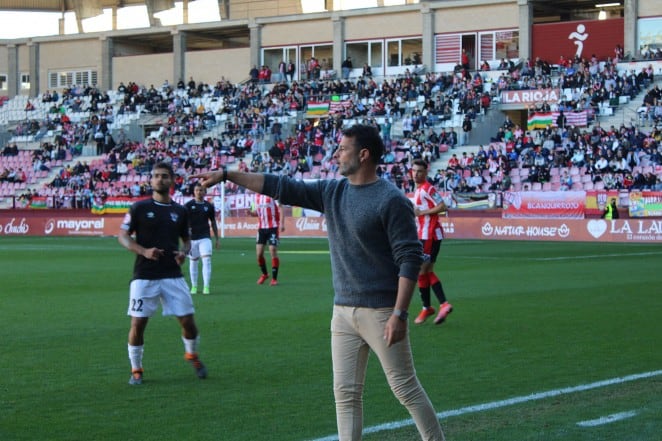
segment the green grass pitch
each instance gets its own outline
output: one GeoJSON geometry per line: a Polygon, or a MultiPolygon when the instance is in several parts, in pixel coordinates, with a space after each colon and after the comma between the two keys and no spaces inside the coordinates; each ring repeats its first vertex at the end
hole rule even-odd
{"type": "MultiPolygon", "coordinates": [[[[258,286],[253,239],[224,239],[213,257],[213,295],[195,297],[197,322],[201,333],[201,358],[209,368],[209,378],[201,382],[183,359],[183,348],[176,320],[156,315],[147,327],[145,351],[145,383],[138,388],[127,385],[130,371],[126,345],[129,322],[126,312],[133,257],[112,238],[1,238],[0,243],[0,344],[0,441],[149,440],[299,441],[333,439],[335,424],[331,371],[329,325],[333,298],[327,240],[283,238],[280,249],[280,287],[258,286]]],[[[455,310],[444,325],[409,325],[418,376],[439,413],[449,441],[540,440],[660,440],[662,431],[662,248],[658,245],[448,240],[443,246],[436,268],[455,310]],[[638,374],[650,374],[631,381],[606,381],[638,374]],[[566,389],[605,381],[585,390],[566,389]]],[[[419,439],[405,409],[392,396],[376,359],[371,357],[364,400],[365,441],[402,441],[419,439]]],[[[416,294],[410,309],[414,317],[421,301],[416,294]]]]}

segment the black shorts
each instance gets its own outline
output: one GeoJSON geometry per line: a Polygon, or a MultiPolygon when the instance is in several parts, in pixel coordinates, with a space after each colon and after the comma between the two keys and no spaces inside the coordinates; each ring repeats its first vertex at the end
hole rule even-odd
{"type": "Polygon", "coordinates": [[[431,263],[435,263],[437,259],[442,241],[434,239],[429,239],[425,240],[419,240],[423,246],[423,251],[425,255],[429,256],[429,260],[431,263]]]}
{"type": "Polygon", "coordinates": [[[279,239],[278,228],[269,228],[267,229],[258,229],[256,241],[257,244],[264,245],[268,243],[271,246],[279,246],[279,239]]]}

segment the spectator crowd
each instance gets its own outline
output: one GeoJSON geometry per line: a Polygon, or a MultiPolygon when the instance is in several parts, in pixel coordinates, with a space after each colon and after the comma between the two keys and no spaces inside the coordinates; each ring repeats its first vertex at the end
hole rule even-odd
{"type": "MultiPolygon", "coordinates": [[[[595,120],[589,129],[564,124],[531,132],[506,119],[489,144],[475,152],[452,153],[447,165],[433,173],[434,184],[444,191],[457,192],[505,191],[513,188],[512,171],[526,169],[525,183],[549,182],[556,171],[565,180],[558,189],[574,189],[571,177],[564,177],[562,171],[575,166],[608,189],[660,189],[659,181],[649,166],[661,165],[659,124],[662,116],[662,104],[659,87],[653,85],[653,68],[618,73],[614,60],[560,58],[555,66],[541,59],[518,63],[502,60],[497,68],[502,72],[494,81],[486,81],[489,63],[484,62],[478,71],[472,72],[460,63],[454,72],[414,74],[407,69],[402,75],[377,80],[369,70],[357,78],[328,78],[319,74],[313,62],[307,69],[306,79],[298,81],[288,74],[290,65],[278,66],[278,81],[270,82],[273,74],[267,66],[251,69],[249,81],[240,85],[221,78],[214,86],[190,79],[185,83],[140,86],[133,82],[120,83],[116,91],[101,92],[91,85],[44,93],[40,101],[50,107],[46,119],[20,122],[14,133],[31,135],[39,141],[52,131],[56,135],[32,152],[34,171],[51,171],[57,163],[66,162],[46,186],[26,191],[21,196],[25,201],[36,195],[53,196],[83,209],[110,196],[136,197],[149,194],[147,175],[155,161],[171,161],[177,173],[176,192],[184,197],[193,194],[189,174],[235,162],[240,169],[284,173],[292,176],[320,178],[336,176],[337,166],[331,157],[344,127],[354,121],[377,126],[387,146],[378,174],[408,192],[414,187],[409,168],[414,159],[437,162],[444,152],[466,146],[473,126],[489,111],[502,90],[559,87],[569,92],[553,109],[545,102],[538,103],[532,111],[558,110],[562,113],[586,109],[593,120],[602,102],[616,103],[622,95],[634,99],[645,90],[641,108],[641,119],[652,126],[650,134],[631,126],[602,128],[595,120]],[[129,140],[122,130],[112,130],[114,120],[125,114],[164,115],[162,126],[144,140],[129,140]],[[328,101],[339,96],[343,104],[327,117],[317,119],[300,117],[310,102],[328,101]],[[86,144],[94,144],[101,159],[88,162],[77,159],[86,144]],[[85,111],[90,116],[72,122],[71,114],[85,111]],[[400,125],[402,134],[394,135],[393,126],[400,125]],[[454,125],[456,115],[460,115],[462,123],[454,125]]],[[[26,180],[21,170],[0,169],[0,180],[26,180]]],[[[15,155],[16,145],[6,145],[1,155],[15,155]]]]}

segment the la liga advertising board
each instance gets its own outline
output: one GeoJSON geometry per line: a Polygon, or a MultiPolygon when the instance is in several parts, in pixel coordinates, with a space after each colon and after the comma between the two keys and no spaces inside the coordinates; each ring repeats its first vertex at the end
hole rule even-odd
{"type": "MultiPolygon", "coordinates": [[[[633,218],[612,220],[596,219],[541,219],[482,217],[445,217],[442,222],[447,239],[513,240],[611,242],[662,243],[662,219],[633,218]]],[[[57,236],[64,237],[87,236],[117,236],[122,220],[122,216],[73,215],[65,213],[38,213],[39,215],[27,212],[18,214],[0,214],[0,236],[57,236]]],[[[324,217],[286,217],[283,237],[327,237],[326,223],[324,217]]],[[[257,219],[253,217],[234,217],[225,219],[221,229],[223,237],[254,237],[257,231],[257,219]]]]}

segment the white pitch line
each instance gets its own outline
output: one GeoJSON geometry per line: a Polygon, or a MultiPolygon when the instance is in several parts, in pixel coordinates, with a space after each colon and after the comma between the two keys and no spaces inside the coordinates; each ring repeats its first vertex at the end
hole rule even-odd
{"type": "MultiPolygon", "coordinates": [[[[662,375],[662,370],[643,373],[609,379],[587,384],[535,393],[528,395],[476,405],[461,408],[437,413],[439,419],[485,411],[527,402],[545,399],[552,397],[595,389],[657,376],[662,375]]],[[[413,425],[414,424],[412,419],[391,422],[365,428],[362,433],[366,434],[375,433],[388,430],[393,430],[413,425]]],[[[338,441],[337,435],[330,435],[325,437],[315,439],[310,441],[338,441]]]]}
{"type": "Polygon", "coordinates": [[[594,255],[572,256],[549,257],[547,258],[534,258],[530,260],[547,261],[561,260],[586,259],[609,258],[612,257],[637,257],[654,255],[658,255],[662,254],[662,252],[641,252],[637,253],[618,253],[606,254],[594,255]]]}
{"type": "Polygon", "coordinates": [[[577,425],[583,427],[593,427],[606,424],[636,416],[637,412],[635,411],[627,411],[609,415],[595,419],[591,420],[587,420],[578,422],[577,425]]]}
{"type": "MultiPolygon", "coordinates": [[[[526,257],[526,261],[562,261],[594,259],[615,257],[619,258],[630,257],[637,257],[662,255],[662,252],[642,252],[638,253],[615,253],[611,254],[589,255],[562,256],[554,257],[546,257],[536,258],[526,257]]],[[[509,260],[507,259],[518,261],[524,257],[496,256],[458,255],[453,255],[453,259],[482,260],[509,260]]]]}
{"type": "Polygon", "coordinates": [[[329,254],[329,250],[279,250],[279,254],[329,254]]]}

